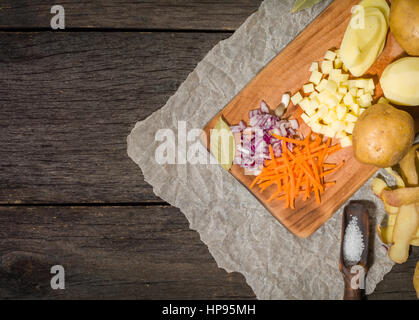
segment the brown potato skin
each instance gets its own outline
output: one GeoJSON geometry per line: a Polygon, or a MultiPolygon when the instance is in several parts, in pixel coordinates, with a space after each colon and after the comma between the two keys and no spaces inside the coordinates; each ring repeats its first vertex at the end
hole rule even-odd
{"type": "Polygon", "coordinates": [[[402,48],[411,56],[419,56],[419,0],[393,0],[390,13],[390,27],[391,31],[402,48]]]}
{"type": "Polygon", "coordinates": [[[387,104],[377,104],[368,108],[360,117],[355,125],[353,133],[353,146],[355,158],[362,163],[371,164],[383,168],[392,166],[396,164],[406,155],[413,143],[414,139],[414,121],[410,114],[404,111],[399,110],[387,104]]]}

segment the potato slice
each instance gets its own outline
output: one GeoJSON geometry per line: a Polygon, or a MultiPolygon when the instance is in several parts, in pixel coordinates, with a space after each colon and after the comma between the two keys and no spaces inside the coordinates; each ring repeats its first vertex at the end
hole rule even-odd
{"type": "MultiPolygon", "coordinates": [[[[384,227],[377,225],[377,234],[379,238],[384,244],[388,244],[388,245],[393,243],[393,239],[394,225],[388,225],[384,227]]],[[[410,245],[417,246],[419,246],[419,229],[418,229],[415,235],[413,240],[410,243],[410,245]]]]}
{"type": "Polygon", "coordinates": [[[399,166],[400,164],[401,173],[408,186],[414,186],[418,185],[419,181],[418,180],[418,176],[416,168],[416,151],[419,147],[419,143],[418,145],[414,145],[409,151],[405,157],[400,161],[399,166]]]}
{"type": "Polygon", "coordinates": [[[414,203],[419,202],[419,187],[409,187],[405,188],[400,188],[393,190],[383,190],[381,194],[383,201],[387,204],[391,206],[397,207],[414,203]]]}
{"type": "Polygon", "coordinates": [[[411,204],[409,205],[404,205],[400,207],[400,210],[397,216],[396,223],[394,227],[393,236],[392,240],[394,244],[390,247],[389,252],[389,256],[394,262],[399,263],[403,263],[407,260],[409,251],[410,243],[413,240],[418,228],[419,224],[419,215],[416,209],[416,204],[411,204]]]}
{"type": "Polygon", "coordinates": [[[381,198],[381,194],[383,190],[388,189],[388,187],[387,183],[383,180],[379,178],[375,178],[372,180],[371,187],[372,190],[376,196],[381,198]]]}
{"type": "Polygon", "coordinates": [[[382,197],[382,192],[385,190],[390,190],[390,189],[385,181],[379,178],[374,178],[371,184],[371,188],[375,195],[383,200],[385,211],[390,215],[394,215],[399,213],[399,208],[390,205],[384,201],[382,197]]]}
{"type": "Polygon", "coordinates": [[[389,18],[390,16],[390,8],[386,1],[387,0],[362,0],[359,5],[363,6],[365,8],[370,7],[374,7],[379,9],[384,15],[388,24],[389,24],[390,20],[389,18]]]}
{"type": "Polygon", "coordinates": [[[382,11],[375,7],[366,7],[364,11],[364,27],[355,27],[355,21],[360,18],[355,15],[352,18],[345,33],[341,46],[341,58],[344,64],[354,76],[360,76],[368,70],[381,53],[384,46],[389,25],[382,11]]]}
{"type": "Polygon", "coordinates": [[[406,186],[405,183],[400,175],[390,167],[385,168],[385,170],[395,178],[397,187],[402,188],[406,186]]]}
{"type": "Polygon", "coordinates": [[[416,266],[414,275],[413,280],[414,287],[416,291],[418,299],[419,299],[419,261],[416,266]]]}
{"type": "Polygon", "coordinates": [[[377,234],[382,242],[385,244],[392,244],[392,240],[394,228],[394,226],[390,226],[382,227],[379,225],[377,225],[377,234]]]}

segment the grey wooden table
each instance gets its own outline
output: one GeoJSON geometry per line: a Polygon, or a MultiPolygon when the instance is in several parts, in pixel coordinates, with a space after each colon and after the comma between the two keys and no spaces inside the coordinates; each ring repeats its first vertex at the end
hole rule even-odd
{"type": "MultiPolygon", "coordinates": [[[[189,229],[187,220],[180,211],[159,199],[144,180],[139,169],[126,155],[126,137],[137,121],[145,118],[162,106],[210,49],[221,40],[228,38],[260,4],[260,0],[210,0],[100,1],[0,0],[0,182],[0,299],[103,298],[136,299],[254,299],[255,295],[239,273],[228,274],[218,267],[196,232],[189,229]],[[56,264],[64,265],[66,274],[66,290],[52,290],[50,286],[50,267],[56,264]],[[58,32],[50,29],[51,8],[55,3],[65,7],[66,30],[58,32]]],[[[395,267],[378,286],[371,299],[415,299],[415,294],[411,280],[419,252],[416,247],[406,264],[395,267]]]]}

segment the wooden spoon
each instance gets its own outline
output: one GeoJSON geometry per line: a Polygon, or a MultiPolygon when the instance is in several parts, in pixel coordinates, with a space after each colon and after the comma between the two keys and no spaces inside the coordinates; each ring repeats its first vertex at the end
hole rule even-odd
{"type": "Polygon", "coordinates": [[[368,254],[369,224],[369,214],[367,209],[361,203],[355,202],[350,202],[344,209],[342,220],[341,245],[339,268],[343,275],[344,283],[345,287],[344,292],[344,300],[361,300],[364,290],[359,288],[360,287],[351,285],[353,278],[356,277],[360,279],[354,279],[354,282],[359,284],[365,281],[365,277],[367,272],[368,254]],[[353,217],[357,217],[357,222],[361,232],[363,235],[364,249],[360,261],[351,262],[344,260],[343,249],[343,243],[346,228],[353,217]],[[353,270],[353,266],[357,266],[353,270]]]}

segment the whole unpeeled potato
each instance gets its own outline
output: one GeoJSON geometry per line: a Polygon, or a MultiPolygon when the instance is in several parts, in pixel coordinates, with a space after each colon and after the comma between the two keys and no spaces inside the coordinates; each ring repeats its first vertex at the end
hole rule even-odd
{"type": "Polygon", "coordinates": [[[390,27],[391,31],[402,48],[410,55],[415,56],[419,56],[419,0],[393,0],[390,13],[390,27]]]}
{"type": "Polygon", "coordinates": [[[353,146],[355,158],[360,162],[385,168],[396,164],[406,155],[414,141],[414,119],[406,112],[399,110],[388,104],[377,104],[368,108],[359,118],[355,125],[353,133],[353,146]]]}

